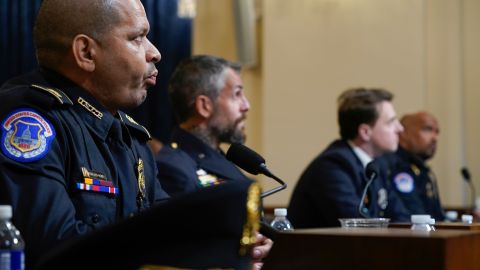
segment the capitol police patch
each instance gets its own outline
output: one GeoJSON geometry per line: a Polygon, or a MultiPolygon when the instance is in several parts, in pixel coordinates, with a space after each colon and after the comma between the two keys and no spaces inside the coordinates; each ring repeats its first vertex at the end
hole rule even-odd
{"type": "Polygon", "coordinates": [[[414,189],[414,180],[410,174],[403,172],[398,174],[394,177],[394,182],[396,186],[397,190],[403,193],[409,193],[413,191],[414,189]]]}
{"type": "Polygon", "coordinates": [[[2,123],[1,128],[2,128],[1,147],[2,152],[8,157],[19,162],[29,162],[37,160],[43,157],[49,151],[51,142],[55,136],[55,131],[51,123],[34,110],[29,108],[22,108],[13,112],[6,117],[2,123]]]}

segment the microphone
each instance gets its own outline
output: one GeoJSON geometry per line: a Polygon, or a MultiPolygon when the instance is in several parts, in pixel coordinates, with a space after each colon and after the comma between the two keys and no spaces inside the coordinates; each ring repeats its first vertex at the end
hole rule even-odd
{"type": "Polygon", "coordinates": [[[471,192],[471,204],[472,210],[475,210],[476,206],[475,199],[476,201],[476,193],[474,185],[472,181],[471,180],[471,176],[469,171],[467,167],[462,167],[461,169],[461,173],[464,180],[465,181],[469,184],[471,192]]]}
{"type": "Polygon", "coordinates": [[[271,173],[267,168],[265,163],[265,159],[257,153],[251,149],[242,144],[238,143],[233,143],[228,150],[226,154],[226,158],[244,170],[254,175],[263,174],[282,185],[273,189],[262,193],[260,198],[263,198],[286,188],[287,184],[283,181],[271,173]]]}
{"type": "Polygon", "coordinates": [[[361,216],[365,218],[369,218],[368,212],[369,211],[364,208],[364,201],[369,187],[373,181],[378,175],[379,173],[379,169],[377,165],[374,161],[370,161],[372,162],[368,163],[365,169],[365,174],[368,180],[365,187],[364,188],[360,202],[358,209],[359,212],[361,216]]]}

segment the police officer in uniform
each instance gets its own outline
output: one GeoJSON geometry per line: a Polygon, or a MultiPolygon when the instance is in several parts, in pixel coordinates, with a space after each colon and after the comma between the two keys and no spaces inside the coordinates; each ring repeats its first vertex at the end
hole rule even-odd
{"type": "MultiPolygon", "coordinates": [[[[396,117],[395,111],[391,102],[394,95],[383,89],[374,89],[356,88],[348,90],[341,94],[338,100],[338,117],[341,139],[333,142],[318,156],[313,160],[303,173],[293,192],[288,211],[290,220],[295,228],[322,227],[328,227],[339,226],[338,218],[351,218],[360,217],[359,206],[363,191],[368,180],[364,172],[367,164],[383,154],[396,151],[398,143],[398,133],[402,132],[402,127],[396,117]]],[[[403,206],[387,183],[383,162],[378,160],[381,169],[378,177],[372,183],[368,190],[366,199],[361,210],[365,216],[374,217],[388,217],[396,221],[405,221],[408,217],[403,206]]]]}
{"type": "Polygon", "coordinates": [[[146,37],[150,27],[140,0],[112,1],[84,0],[44,0],[38,15],[34,29],[36,52],[40,68],[34,72],[7,82],[0,91],[1,150],[0,155],[0,203],[13,205],[13,221],[25,238],[27,267],[32,267],[40,256],[61,242],[134,215],[140,211],[168,198],[156,178],[157,171],[153,157],[146,143],[150,138],[148,131],[119,109],[136,107],[146,99],[147,88],[155,84],[157,72],[154,64],[160,60],[160,53],[146,37]]]}
{"type": "Polygon", "coordinates": [[[444,212],[441,206],[435,175],[432,172],[426,162],[434,156],[437,147],[437,143],[439,132],[439,126],[435,117],[430,113],[421,111],[416,113],[406,115],[402,117],[401,122],[404,127],[404,131],[400,135],[399,148],[395,154],[387,156],[391,167],[390,176],[392,183],[408,211],[412,214],[429,214],[437,220],[444,220],[444,212]]]}
{"type": "Polygon", "coordinates": [[[218,57],[203,55],[192,57],[180,63],[176,69],[170,81],[169,86],[170,95],[176,115],[180,124],[172,133],[171,144],[162,148],[156,159],[160,171],[159,178],[162,185],[171,196],[183,194],[206,187],[220,184],[226,181],[248,179],[236,166],[226,159],[224,154],[220,148],[220,143],[242,143],[246,140],[244,131],[246,115],[250,107],[249,103],[244,94],[239,65],[218,57]]]}
{"type": "MultiPolygon", "coordinates": [[[[240,65],[218,57],[206,55],[198,55],[182,61],[177,67],[169,83],[169,91],[179,126],[173,130],[170,145],[163,146],[156,158],[157,165],[159,169],[159,181],[170,196],[174,197],[231,181],[251,181],[234,164],[227,160],[224,153],[220,148],[220,143],[243,143],[247,137],[244,133],[246,114],[251,106],[243,92],[243,83],[240,76],[240,65]]],[[[257,234],[258,246],[254,249],[252,254],[256,268],[260,268],[262,264],[260,259],[266,256],[273,242],[261,234],[257,234]]]]}

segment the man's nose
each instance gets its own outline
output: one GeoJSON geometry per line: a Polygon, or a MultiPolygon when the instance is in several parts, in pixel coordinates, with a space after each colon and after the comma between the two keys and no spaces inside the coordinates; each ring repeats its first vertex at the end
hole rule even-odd
{"type": "Polygon", "coordinates": [[[250,104],[247,98],[244,96],[242,104],[242,108],[241,108],[243,112],[245,112],[249,111],[250,107],[250,104]]]}
{"type": "Polygon", "coordinates": [[[148,62],[158,63],[161,59],[161,55],[157,48],[147,39],[146,57],[147,61],[148,62]]]}
{"type": "Polygon", "coordinates": [[[397,133],[400,133],[404,131],[404,128],[402,124],[397,120],[396,122],[397,124],[397,133]]]}

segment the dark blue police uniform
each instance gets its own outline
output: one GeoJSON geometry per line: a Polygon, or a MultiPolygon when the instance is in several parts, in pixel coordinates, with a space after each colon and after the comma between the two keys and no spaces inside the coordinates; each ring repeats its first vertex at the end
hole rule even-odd
{"type": "Polygon", "coordinates": [[[63,240],[77,236],[136,214],[142,209],[168,198],[156,179],[157,170],[151,152],[146,143],[150,136],[146,130],[123,112],[114,117],[86,91],[58,74],[48,70],[42,69],[7,82],[0,91],[0,99],[2,103],[0,110],[1,132],[0,159],[1,163],[0,178],[0,203],[13,205],[13,221],[25,238],[27,265],[32,266],[39,256],[63,240]]]}
{"type": "Polygon", "coordinates": [[[159,179],[162,186],[170,196],[174,196],[194,191],[209,186],[221,184],[222,182],[234,180],[246,180],[250,181],[234,164],[227,160],[223,152],[219,150],[214,149],[190,133],[180,128],[175,128],[172,133],[172,143],[163,147],[156,157],[156,160],[159,171],[159,179]]]}
{"type": "Polygon", "coordinates": [[[390,168],[389,177],[395,190],[410,214],[429,214],[438,221],[445,220],[444,212],[441,206],[435,176],[425,162],[418,157],[400,147],[396,153],[387,156],[390,168]]]}
{"type": "MultiPolygon", "coordinates": [[[[328,148],[313,160],[303,173],[293,192],[288,210],[288,216],[295,228],[324,227],[330,227],[339,226],[338,218],[353,218],[360,217],[358,209],[363,190],[367,181],[362,164],[346,141],[336,140],[328,148]]],[[[391,218],[395,221],[404,221],[408,219],[406,211],[401,203],[386,183],[386,176],[382,168],[380,174],[372,183],[367,194],[366,206],[370,217],[386,217],[391,218]]],[[[383,168],[383,162],[378,159],[379,167],[383,168]]]]}

